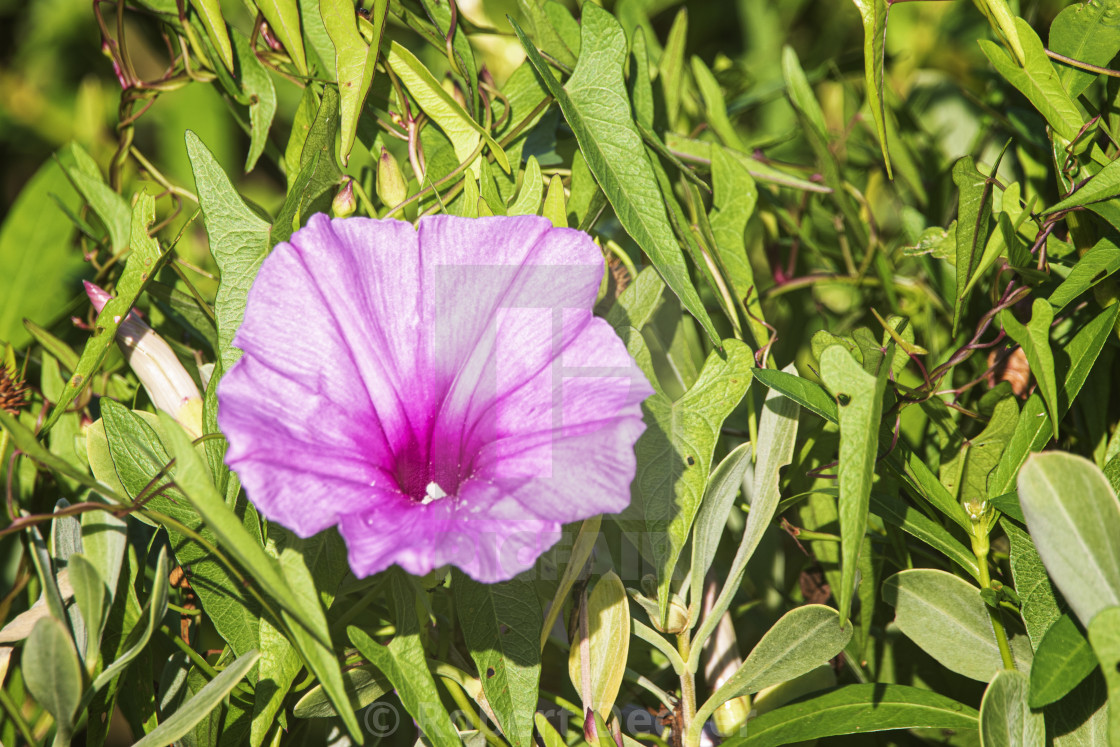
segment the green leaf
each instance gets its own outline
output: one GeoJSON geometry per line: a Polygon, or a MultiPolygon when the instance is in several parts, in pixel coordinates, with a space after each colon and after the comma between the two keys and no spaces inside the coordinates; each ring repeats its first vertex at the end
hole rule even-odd
{"type": "Polygon", "coordinates": [[[830,196],[845,218],[844,228],[858,246],[865,246],[869,239],[866,223],[848,192],[836,153],[831,146],[829,133],[822,108],[815,95],[794,49],[788,45],[782,48],[781,68],[786,84],[786,92],[797,113],[805,135],[820,165],[824,183],[831,189],[830,196]]]}
{"type": "MultiPolygon", "coordinates": [[[[722,356],[718,351],[711,354],[693,387],[674,403],[660,390],[643,402],[643,415],[648,427],[636,444],[637,472],[632,488],[634,501],[622,515],[624,523],[636,531],[648,533],[658,573],[659,603],[663,620],[668,613],[669,585],[680,554],[687,541],[695,514],[700,505],[722,423],[742,399],[750,383],[753,357],[749,348],[741,342],[727,339],[722,356]]],[[[633,333],[628,342],[628,350],[640,361],[650,358],[640,335],[633,333]]]]}
{"type": "Polygon", "coordinates": [[[59,732],[67,744],[73,728],[73,723],[83,691],[83,674],[74,644],[64,623],[51,616],[39,619],[21,651],[20,670],[28,690],[44,709],[54,717],[59,732]]]}
{"type": "Polygon", "coordinates": [[[959,498],[962,502],[982,502],[987,496],[987,484],[989,475],[997,466],[1007,444],[1014,436],[1019,416],[1018,400],[1013,396],[1009,396],[997,402],[987,425],[981,433],[970,439],[962,451],[964,463],[960,481],[959,498]]]}
{"type": "Polygon", "coordinates": [[[997,673],[984,693],[980,710],[980,729],[981,741],[984,747],[1042,747],[1046,742],[1046,729],[1043,713],[1033,713],[1028,703],[1028,681],[1026,675],[1014,670],[1004,670],[997,673]]]}
{"type": "Polygon", "coordinates": [[[723,743],[727,747],[773,747],[833,736],[868,733],[900,729],[941,728],[967,733],[976,731],[978,724],[978,713],[968,706],[926,689],[901,685],[876,683],[847,686],[764,714],[749,722],[748,736],[729,739],[723,743]]]}
{"type": "MultiPolygon", "coordinates": [[[[742,153],[732,150],[727,150],[727,154],[744,165],[754,180],[819,194],[831,194],[832,188],[776,168],[757,155],[742,153]]],[[[711,153],[715,145],[707,141],[691,139],[671,132],[664,133],[665,145],[673,152],[694,161],[708,162],[712,160],[711,153]]]]}
{"type": "Polygon", "coordinates": [[[268,135],[277,107],[277,101],[275,89],[267,69],[257,57],[248,40],[238,31],[234,29],[232,37],[237,61],[240,87],[248,95],[250,123],[250,145],[246,158],[245,171],[249,172],[254,168],[268,141],[268,135]]]}
{"type": "Polygon", "coordinates": [[[489,209],[491,215],[507,215],[506,205],[499,192],[498,187],[490,168],[488,161],[480,160],[479,165],[479,194],[489,209]]]}
{"type": "MultiPolygon", "coordinates": [[[[640,127],[649,130],[654,128],[655,111],[649,55],[647,51],[646,30],[640,27],[635,27],[630,39],[630,72],[628,80],[628,88],[635,121],[640,127]]],[[[620,21],[625,22],[620,16],[620,21]]],[[[651,37],[656,37],[651,33],[651,37]]]]}
{"type": "Polygon", "coordinates": [[[573,544],[562,576],[557,586],[540,631],[539,651],[543,652],[547,644],[549,635],[576,580],[581,574],[598,540],[603,515],[595,515],[583,521],[573,544]]]}
{"type": "Polygon", "coordinates": [[[373,42],[368,44],[358,29],[359,20],[351,0],[319,0],[320,9],[325,27],[335,47],[335,68],[340,98],[341,135],[339,156],[343,166],[347,163],[356,138],[358,120],[370,88],[375,71],[375,66],[388,13],[388,0],[377,0],[369,15],[373,42]]]}
{"type": "Polygon", "coordinates": [[[342,174],[337,158],[335,144],[339,129],[340,100],[338,91],[333,87],[326,87],[303,143],[299,161],[300,172],[273,224],[271,245],[287,240],[306,214],[317,208],[325,211],[325,203],[316,203],[317,199],[340,183],[342,174]],[[300,181],[307,178],[306,186],[300,181]],[[302,185],[302,193],[297,190],[302,185]]]}
{"type": "MultiPolygon", "coordinates": [[[[884,600],[895,608],[895,623],[902,632],[927,653],[948,669],[975,680],[988,682],[1003,666],[996,639],[986,606],[977,587],[947,572],[931,569],[910,569],[896,574],[884,581],[882,593],[884,600]]],[[[1016,641],[1011,650],[1019,660],[1021,647],[1016,641]]]]}
{"type": "Polygon", "coordinates": [[[1062,84],[1037,35],[1026,21],[1021,18],[1014,18],[1014,29],[1021,42],[1023,66],[996,43],[979,39],[980,46],[997,71],[1027,98],[1043,116],[1054,131],[1067,141],[1074,142],[1084,122],[1078,108],[1062,84]]]}
{"type": "Polygon", "coordinates": [[[107,584],[101,577],[96,567],[80,553],[74,553],[69,557],[67,565],[70,580],[79,609],[86,628],[84,660],[92,663],[96,660],[99,643],[108,610],[107,602],[109,594],[107,584]]]}
{"type": "Polygon", "coordinates": [[[213,711],[218,708],[226,697],[248,673],[256,663],[260,654],[255,650],[238,657],[185,703],[179,706],[174,713],[161,722],[157,727],[135,743],[133,747],[167,747],[191,732],[193,728],[213,711]]]}
{"type": "MultiPolygon", "coordinates": [[[[631,634],[631,621],[627,592],[620,578],[612,570],[598,580],[587,600],[587,613],[589,634],[590,700],[586,705],[605,718],[612,713],[626,668],[631,634]]],[[[575,638],[570,649],[568,665],[569,676],[577,692],[581,690],[582,676],[580,642],[575,638]]]]}
{"type": "Polygon", "coordinates": [[[691,588],[694,594],[699,594],[704,587],[704,579],[715,557],[721,539],[726,529],[727,519],[742,486],[742,481],[751,460],[752,450],[750,443],[745,443],[732,450],[713,471],[707,482],[703,498],[695,519],[692,535],[691,588]]]}
{"type": "Polygon", "coordinates": [[[8,212],[0,229],[0,263],[6,270],[0,274],[0,296],[4,301],[0,306],[0,338],[19,348],[30,339],[22,324],[23,318],[30,317],[44,324],[54,321],[53,316],[59,313],[58,299],[74,291],[73,284],[88,269],[80,253],[72,248],[73,226],[60,212],[51,195],[55,196],[66,209],[76,212],[82,201],[70,186],[62,169],[54,161],[47,161],[26,183],[8,212]]]}
{"type": "Polygon", "coordinates": [[[1063,614],[1048,629],[1036,649],[1030,672],[1029,704],[1031,708],[1041,708],[1059,700],[1080,684],[1099,664],[1087,639],[1078,629],[1076,624],[1068,614],[1063,614]]]}
{"type": "MultiPolygon", "coordinates": [[[[563,64],[570,67],[576,63],[576,54],[578,50],[578,43],[575,50],[568,45],[545,8],[553,3],[537,0],[519,0],[519,5],[525,18],[533,32],[533,36],[539,48],[563,64]]],[[[572,42],[578,42],[578,35],[572,42]]]]}
{"type": "Polygon", "coordinates": [[[648,267],[640,272],[620,295],[608,313],[607,320],[627,340],[625,329],[631,327],[639,331],[652,320],[661,303],[665,285],[655,269],[648,267]]]}
{"type": "Polygon", "coordinates": [[[447,713],[439,704],[440,698],[424,658],[423,649],[415,633],[404,635],[398,634],[387,646],[382,646],[357,627],[351,626],[346,629],[350,640],[362,655],[382,672],[392,685],[409,714],[416,720],[424,734],[436,747],[455,747],[462,743],[447,713]]]}
{"type": "Polygon", "coordinates": [[[1079,188],[1074,191],[1067,197],[1044,211],[1043,215],[1109,200],[1120,194],[1120,160],[1113,160],[1103,167],[1079,188]]]}
{"type": "Polygon", "coordinates": [[[1062,615],[1054,589],[1029,534],[1013,522],[1003,517],[999,522],[1007,535],[1010,547],[1010,562],[1016,591],[1021,603],[1021,614],[1026,631],[1033,645],[1037,651],[1046,632],[1062,615]]]}
{"type": "Polygon", "coordinates": [[[1067,344],[1060,347],[1055,358],[1055,370],[1061,384],[1058,394],[1059,413],[1063,417],[1069,410],[1097,361],[1105,344],[1113,335],[1112,331],[1120,314],[1120,305],[1112,304],[1097,314],[1089,321],[1079,325],[1077,331],[1067,344]]]}
{"type": "Polygon", "coordinates": [[[301,175],[302,168],[302,154],[313,122],[319,109],[319,103],[320,99],[317,95],[314,86],[306,86],[294,114],[290,132],[285,146],[283,163],[285,168],[288,194],[286,199],[290,199],[294,184],[301,175]]]}
{"type": "Polygon", "coordinates": [[[64,167],[73,183],[109,232],[111,249],[114,255],[124,251],[129,247],[130,233],[131,210],[127,200],[108,186],[105,182],[95,161],[77,142],[72,142],[69,147],[75,165],[71,167],[64,167]]]}
{"type": "Polygon", "coordinates": [[[278,598],[285,607],[282,613],[285,624],[291,632],[291,639],[311,670],[322,684],[350,734],[355,737],[362,733],[345,688],[339,661],[332,648],[330,633],[323,609],[323,593],[331,598],[344,572],[339,563],[330,563],[330,548],[324,549],[323,543],[331,534],[322,533],[316,538],[300,539],[294,537],[280,547],[279,565],[287,593],[286,598],[278,598]],[[326,560],[328,568],[322,570],[314,578],[311,569],[326,560]]]}
{"type": "Polygon", "coordinates": [[[168,448],[175,459],[175,481],[221,544],[222,548],[233,555],[271,597],[279,603],[293,639],[309,666],[326,688],[352,737],[362,732],[343,688],[342,673],[332,647],[325,617],[304,560],[298,555],[282,555],[280,564],[270,558],[215,489],[204,463],[184,430],[165,413],[160,413],[160,422],[168,448]]]}
{"type": "MultiPolygon", "coordinates": [[[[300,27],[300,10],[297,6],[297,0],[254,0],[255,4],[264,16],[272,32],[284,47],[299,73],[304,76],[308,75],[307,60],[300,27]]],[[[315,15],[319,15],[314,2],[306,2],[315,15]]],[[[308,27],[307,32],[310,38],[313,30],[308,27]]]]}
{"type": "Polygon", "coordinates": [[[1120,501],[1099,468],[1087,459],[1076,455],[1058,452],[1049,452],[1030,456],[1020,471],[1018,482],[1020,501],[1032,538],[1051,578],[1084,626],[1088,626],[1101,609],[1120,604],[1120,501]]]}
{"type": "Polygon", "coordinates": [[[840,449],[839,454],[839,503],[841,538],[841,588],[837,594],[841,619],[847,620],[855,590],[857,561],[867,522],[871,487],[874,477],[883,399],[890,367],[882,358],[878,375],[869,374],[842,346],[831,346],[821,356],[821,377],[839,400],[840,449]]]}
{"type": "MultiPolygon", "coordinates": [[[[294,646],[284,633],[270,622],[268,618],[262,617],[259,622],[258,632],[261,657],[257,672],[258,682],[270,683],[263,689],[258,688],[253,701],[249,740],[251,747],[260,747],[276,723],[278,714],[298,673],[303,669],[303,662],[294,646]]],[[[338,715],[324,686],[320,683],[313,687],[300,701],[313,697],[314,702],[323,704],[322,708],[328,710],[331,717],[338,715]]],[[[344,671],[343,682],[350,682],[344,671]]]]}
{"type": "Polygon", "coordinates": [[[508,214],[512,216],[527,215],[537,215],[540,208],[544,190],[542,176],[539,164],[535,156],[529,156],[523,173],[521,190],[513,203],[509,206],[508,214]]]}
{"type": "Polygon", "coordinates": [[[132,209],[130,242],[131,252],[115,290],[116,296],[107,302],[95,321],[92,336],[87,342],[74,372],[40,431],[40,435],[46,433],[57,421],[77,395],[83,390],[100,367],[114,341],[119,327],[140,294],[154,275],[165,256],[156,240],[149,236],[148,228],[155,219],[155,199],[150,195],[140,192],[132,209]]]}
{"type": "Polygon", "coordinates": [[[122,519],[107,511],[89,511],[81,515],[83,552],[86,557],[100,573],[107,587],[110,601],[114,598],[123,564],[127,538],[127,523],[122,519]]]}
{"type": "Polygon", "coordinates": [[[1108,238],[1100,240],[1079,259],[1068,275],[1048,299],[1058,313],[1084,292],[1120,269],[1120,248],[1108,238]]]}
{"type": "MultiPolygon", "coordinates": [[[[505,173],[510,173],[510,165],[505,152],[486,128],[475,121],[451,95],[445,91],[429,70],[407,49],[395,41],[391,41],[386,62],[408,90],[422,110],[433,120],[452,142],[456,155],[461,163],[472,155],[481,139],[485,140],[499,165],[505,173]]],[[[470,170],[477,176],[477,160],[470,170]]]]}
{"type": "Polygon", "coordinates": [[[1008,43],[1020,63],[1025,64],[1027,59],[1016,24],[1016,18],[1009,5],[1007,0],[974,0],[975,4],[985,15],[993,27],[1008,43]]]}
{"type": "Polygon", "coordinates": [[[198,14],[226,69],[232,72],[234,69],[233,52],[219,0],[190,0],[190,4],[198,14]]]}
{"type": "Polygon", "coordinates": [[[688,33],[688,17],[687,8],[682,7],[677,13],[669,32],[659,64],[659,72],[666,108],[666,121],[671,130],[679,120],[682,95],[685,88],[682,80],[685,67],[685,51],[688,33]]]}
{"type": "Polygon", "coordinates": [[[92,691],[100,690],[110,683],[114,677],[123,672],[127,665],[145,650],[155,630],[159,625],[167,611],[169,580],[169,567],[166,550],[161,550],[157,560],[156,573],[149,598],[140,613],[141,623],[132,628],[125,644],[128,648],[119,654],[113,661],[108,663],[93,683],[92,691]]]}
{"type": "MultiPolygon", "coordinates": [[[[364,708],[392,690],[392,685],[378,669],[368,666],[362,666],[342,672],[346,684],[346,691],[355,693],[353,705],[356,710],[364,708]]],[[[330,718],[339,715],[321,684],[312,688],[294,704],[292,714],[297,718],[330,718]]]]}
{"type": "Polygon", "coordinates": [[[1115,707],[1120,701],[1120,607],[1114,606],[1099,612],[1088,626],[1089,639],[1100,663],[1108,689],[1110,706],[1109,724],[1108,729],[1111,743],[1115,744],[1120,736],[1120,707],[1115,707]]]}
{"type": "Polygon", "coordinates": [[[893,180],[888,144],[883,94],[885,45],[890,4],[888,0],[853,0],[860,14],[864,33],[864,50],[865,84],[868,106],[872,113],[881,147],[888,178],[893,180]]]}
{"type": "MultiPolygon", "coordinates": [[[[1049,47],[1054,52],[1079,61],[1099,66],[1107,66],[1120,50],[1120,29],[1114,20],[1120,6],[1118,0],[1103,0],[1091,3],[1076,3],[1067,7],[1054,18],[1049,28],[1049,47]]],[[[1073,99],[1077,98],[1099,75],[1058,61],[1056,67],[1058,76],[1073,99]]]]}
{"type": "Polygon", "coordinates": [[[738,300],[743,302],[750,315],[746,321],[757,346],[761,347],[769,341],[770,333],[763,323],[765,319],[761,305],[761,298],[748,257],[744,233],[748,222],[754,212],[758,196],[757,186],[746,165],[733,152],[714,144],[711,148],[712,208],[709,217],[711,229],[716,243],[715,248],[727,269],[728,279],[738,300]]]}
{"type": "Polygon", "coordinates": [[[1018,471],[1029,454],[1042,448],[1050,438],[1052,431],[1051,421],[1046,412],[1046,407],[1039,393],[1033,393],[1024,404],[1016,424],[1016,428],[1002,454],[999,462],[988,481],[988,499],[1013,491],[1018,471]]]}
{"type": "Polygon", "coordinates": [[[72,479],[79,484],[92,490],[115,503],[122,503],[126,501],[125,497],[117,493],[109,486],[102,483],[86,472],[79,470],[63,459],[57,456],[40,444],[34,432],[24,425],[2,408],[0,408],[0,428],[10,434],[14,445],[28,457],[56,472],[72,479]]]}
{"type": "Polygon", "coordinates": [[[826,663],[841,651],[851,638],[853,629],[851,625],[843,627],[835,609],[821,605],[811,604],[796,608],[785,614],[767,631],[742,664],[697,711],[690,733],[699,731],[708,718],[720,705],[737,696],[755,693],[762,689],[788,681],[826,663]]]}
{"type": "MultiPolygon", "coordinates": [[[[215,628],[238,655],[244,653],[257,644],[260,608],[233,573],[202,544],[191,540],[176,524],[168,522],[166,526],[171,546],[180,565],[191,569],[193,587],[215,628]]],[[[116,474],[132,499],[151,494],[153,486],[163,487],[170,480],[163,471],[170,460],[155,428],[160,427],[158,418],[150,413],[134,412],[105,397],[101,402],[103,424],[116,474]]],[[[175,486],[167,485],[164,490],[156,492],[145,505],[152,510],[165,515],[213,545],[217,541],[185,496],[175,486]]]]}
{"type": "Polygon", "coordinates": [[[833,423],[839,423],[839,414],[836,401],[821,385],[803,378],[792,372],[769,369],[754,368],[754,376],[759,382],[791,399],[801,406],[833,423]]]}
{"type": "Polygon", "coordinates": [[[719,83],[700,57],[693,55],[691,59],[691,69],[702,99],[709,127],[727,146],[743,152],[749,150],[742,141],[728,117],[726,105],[719,83]]]}
{"type": "MultiPolygon", "coordinates": [[[[780,501],[780,470],[792,462],[797,437],[799,408],[796,402],[772,389],[765,398],[758,428],[758,451],[752,491],[751,509],[737,550],[719,595],[712,607],[707,613],[693,641],[688,664],[691,671],[697,669],[704,644],[712,634],[724,612],[729,608],[743,578],[747,565],[772,522],[780,501]]],[[[785,370],[790,373],[795,368],[790,364],[785,370]]]]}
{"type": "Polygon", "coordinates": [[[955,335],[967,297],[966,293],[982,259],[982,250],[989,235],[992,206],[989,179],[977,170],[970,155],[958,160],[953,167],[953,180],[959,191],[958,214],[956,237],[956,281],[957,292],[954,306],[953,329],[955,335]]]}
{"type": "Polygon", "coordinates": [[[689,277],[686,264],[673,234],[652,166],[647,158],[642,140],[632,119],[622,73],[626,52],[625,36],[617,21],[607,12],[594,5],[583,8],[581,45],[584,50],[569,81],[562,88],[518,26],[514,26],[531,63],[559,105],[597,182],[601,186],[623,227],[632,236],[685,307],[701,324],[714,344],[719,344],[719,337],[689,277]]]}
{"type": "Polygon", "coordinates": [[[939,551],[971,575],[974,579],[979,580],[979,570],[974,553],[967,548],[946,529],[920,511],[904,502],[899,496],[874,491],[870,498],[871,509],[885,521],[900,528],[932,548],[939,551]]]}
{"type": "Polygon", "coordinates": [[[541,664],[538,638],[542,622],[542,612],[531,582],[515,580],[496,584],[481,584],[456,571],[452,582],[458,616],[465,641],[479,672],[485,697],[496,716],[503,733],[515,747],[528,747],[532,744],[533,718],[537,703],[541,664]]]}
{"type": "Polygon", "coordinates": [[[1054,358],[1050,343],[1050,329],[1054,315],[1053,307],[1044,299],[1036,298],[1032,307],[1032,316],[1030,322],[1025,326],[1018,322],[1012,310],[1005,310],[1000,315],[1000,320],[1007,334],[1022,347],[1030,365],[1031,372],[1037,382],[1053,426],[1054,438],[1058,438],[1059,407],[1054,358]]]}
{"type": "Polygon", "coordinates": [[[284,610],[310,631],[319,631],[323,625],[303,605],[306,599],[294,597],[274,561],[265,554],[261,545],[253,537],[215,488],[201,456],[184,430],[167,413],[158,413],[164,442],[175,462],[172,473],[176,484],[218,540],[222,549],[235,557],[268,594],[283,606],[284,610]]]}
{"type": "Polygon", "coordinates": [[[248,291],[264,258],[271,247],[269,225],[245,205],[213,155],[192,131],[186,131],[186,147],[191,163],[212,254],[220,272],[220,280],[215,300],[214,309],[217,320],[219,347],[217,351],[223,370],[228,370],[240,356],[240,351],[232,347],[233,337],[243,317],[248,291]]]}

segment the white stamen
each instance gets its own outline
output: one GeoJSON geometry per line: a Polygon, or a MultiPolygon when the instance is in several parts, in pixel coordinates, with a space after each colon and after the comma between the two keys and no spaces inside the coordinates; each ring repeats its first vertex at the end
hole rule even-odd
{"type": "Polygon", "coordinates": [[[445,498],[447,494],[438,483],[431,481],[426,488],[426,495],[421,501],[421,505],[426,505],[440,499],[445,498]]]}

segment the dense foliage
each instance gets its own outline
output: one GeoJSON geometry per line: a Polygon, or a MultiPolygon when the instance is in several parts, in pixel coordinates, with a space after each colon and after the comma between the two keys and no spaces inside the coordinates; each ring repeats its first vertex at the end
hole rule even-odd
{"type": "MultiPolygon", "coordinates": [[[[351,0],[55,0],[32,3],[0,2],[0,205],[0,480],[7,508],[0,534],[0,740],[4,744],[272,745],[373,743],[603,745],[794,744],[1120,745],[1120,378],[1115,367],[1120,327],[1120,1],[774,2],[377,0],[357,9],[351,0]],[[396,569],[356,578],[334,528],[304,539],[261,517],[225,463],[216,385],[241,353],[232,343],[261,260],[319,212],[417,221],[422,215],[538,215],[592,235],[607,266],[596,305],[651,382],[629,509],[567,525],[562,540],[515,580],[485,585],[449,566],[418,578],[396,569]]],[[[300,349],[317,345],[298,313],[283,323],[300,349]]]]}

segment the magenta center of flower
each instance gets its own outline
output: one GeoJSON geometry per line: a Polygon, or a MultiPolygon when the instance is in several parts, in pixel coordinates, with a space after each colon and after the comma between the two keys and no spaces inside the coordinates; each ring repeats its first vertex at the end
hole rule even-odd
{"type": "Polygon", "coordinates": [[[469,475],[462,469],[460,464],[447,460],[433,459],[430,451],[413,442],[395,455],[394,474],[399,490],[417,503],[426,504],[443,498],[456,496],[461,485],[469,475]]]}

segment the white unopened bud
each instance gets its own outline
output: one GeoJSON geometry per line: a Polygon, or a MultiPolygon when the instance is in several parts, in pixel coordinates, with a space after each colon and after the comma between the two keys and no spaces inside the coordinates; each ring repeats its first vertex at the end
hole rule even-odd
{"type": "MultiPolygon", "coordinates": [[[[116,338],[125,358],[143,385],[156,408],[169,414],[195,439],[202,435],[203,401],[194,382],[168,344],[131,310],[119,323],[116,338]]],[[[87,293],[95,309],[100,312],[112,296],[94,284],[83,281],[87,293]]]]}

